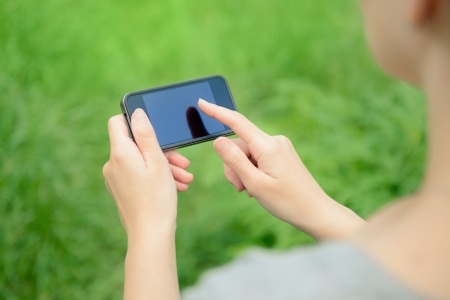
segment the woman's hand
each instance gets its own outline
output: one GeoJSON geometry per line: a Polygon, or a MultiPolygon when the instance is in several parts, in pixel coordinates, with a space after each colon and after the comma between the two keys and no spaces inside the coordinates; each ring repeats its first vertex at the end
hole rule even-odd
{"type": "Polygon", "coordinates": [[[103,171],[108,189],[114,198],[116,203],[122,223],[128,235],[127,257],[125,263],[125,274],[124,299],[180,299],[176,267],[175,244],[175,237],[177,206],[177,190],[186,190],[193,179],[192,175],[185,170],[189,164],[188,160],[175,152],[163,153],[158,144],[155,133],[146,115],[142,110],[138,108],[132,116],[131,125],[136,144],[130,139],[124,118],[120,115],[110,118],[108,125],[111,147],[110,159],[105,165],[103,171]]]}
{"type": "Polygon", "coordinates": [[[321,188],[308,171],[298,156],[289,139],[282,136],[271,136],[262,131],[242,115],[237,112],[200,100],[199,107],[205,113],[231,128],[240,138],[233,140],[222,137],[217,139],[214,143],[214,148],[223,161],[225,175],[228,181],[235,186],[238,191],[246,190],[249,194],[257,199],[263,207],[275,216],[287,222],[319,239],[326,238],[339,238],[351,235],[361,227],[365,222],[350,210],[331,199],[321,188]]]}
{"type": "Polygon", "coordinates": [[[176,219],[177,203],[177,190],[186,191],[193,179],[192,175],[185,170],[189,165],[189,161],[181,155],[174,151],[163,153],[158,144],[155,133],[145,113],[141,110],[136,110],[132,117],[131,124],[136,143],[130,139],[123,115],[114,116],[109,120],[108,125],[111,147],[110,159],[105,165],[103,171],[108,189],[114,198],[123,224],[127,233],[138,231],[160,224],[174,224],[176,219]]]}

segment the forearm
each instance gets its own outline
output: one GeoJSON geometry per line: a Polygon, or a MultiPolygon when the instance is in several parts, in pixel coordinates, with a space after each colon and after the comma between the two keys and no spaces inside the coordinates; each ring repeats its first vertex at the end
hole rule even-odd
{"type": "Polygon", "coordinates": [[[367,222],[351,210],[330,198],[323,201],[315,211],[308,214],[303,213],[302,215],[308,217],[300,219],[296,218],[291,224],[298,229],[308,234],[316,240],[345,239],[352,237],[366,226],[367,222]]]}
{"type": "Polygon", "coordinates": [[[158,300],[162,299],[167,300],[176,300],[180,299],[177,274],[175,248],[175,229],[169,228],[170,229],[155,230],[138,234],[130,235],[128,241],[128,246],[125,264],[125,278],[124,299],[129,300],[143,299],[150,300],[158,300]]]}

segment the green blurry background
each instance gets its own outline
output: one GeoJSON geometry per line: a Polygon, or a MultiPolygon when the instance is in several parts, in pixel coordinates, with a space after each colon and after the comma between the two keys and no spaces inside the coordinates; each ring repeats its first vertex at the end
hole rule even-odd
{"type": "MultiPolygon", "coordinates": [[[[284,134],[291,139],[305,163],[326,191],[334,198],[365,216],[394,197],[412,191],[420,178],[424,153],[424,105],[419,92],[389,79],[377,69],[365,45],[356,2],[346,0],[220,1],[192,0],[141,1],[1,0],[0,8],[0,299],[120,299],[126,239],[113,202],[105,190],[102,167],[108,158],[109,145],[106,127],[109,116],[120,113],[119,102],[125,92],[213,74],[222,74],[228,79],[239,110],[259,126],[271,134],[284,134]]],[[[220,160],[214,155],[210,142],[181,150],[191,161],[191,169],[196,178],[189,191],[180,195],[177,240],[179,276],[182,288],[193,284],[204,270],[228,262],[248,247],[255,246],[283,249],[312,241],[308,237],[272,217],[244,194],[240,195],[223,179],[220,160]]]]}

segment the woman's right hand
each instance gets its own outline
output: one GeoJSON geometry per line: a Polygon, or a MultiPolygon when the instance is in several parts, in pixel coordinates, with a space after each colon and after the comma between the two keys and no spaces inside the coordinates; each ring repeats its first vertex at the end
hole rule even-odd
{"type": "Polygon", "coordinates": [[[302,162],[289,139],[283,136],[271,136],[262,131],[242,115],[237,112],[200,100],[199,105],[200,109],[208,115],[231,128],[240,138],[232,140],[222,137],[218,138],[214,143],[214,148],[223,161],[225,175],[228,181],[235,186],[239,192],[246,190],[250,195],[257,199],[262,206],[276,217],[289,223],[317,239],[334,238],[341,238],[351,236],[366,223],[362,219],[349,209],[336,202],[328,196],[314,179],[302,162]]]}

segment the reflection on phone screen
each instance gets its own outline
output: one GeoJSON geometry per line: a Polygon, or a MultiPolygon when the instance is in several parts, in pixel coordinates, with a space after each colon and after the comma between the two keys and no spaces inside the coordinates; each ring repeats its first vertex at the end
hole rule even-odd
{"type": "Polygon", "coordinates": [[[200,113],[196,108],[191,106],[187,109],[186,114],[186,115],[188,126],[191,132],[192,138],[196,138],[203,137],[209,135],[201,118],[200,113]]]}
{"type": "Polygon", "coordinates": [[[158,141],[160,145],[165,145],[177,142],[205,136],[211,134],[217,133],[226,129],[224,125],[201,112],[198,106],[198,99],[201,98],[213,103],[215,103],[214,95],[208,82],[201,82],[174,88],[147,93],[142,95],[148,116],[156,132],[158,141]]]}

